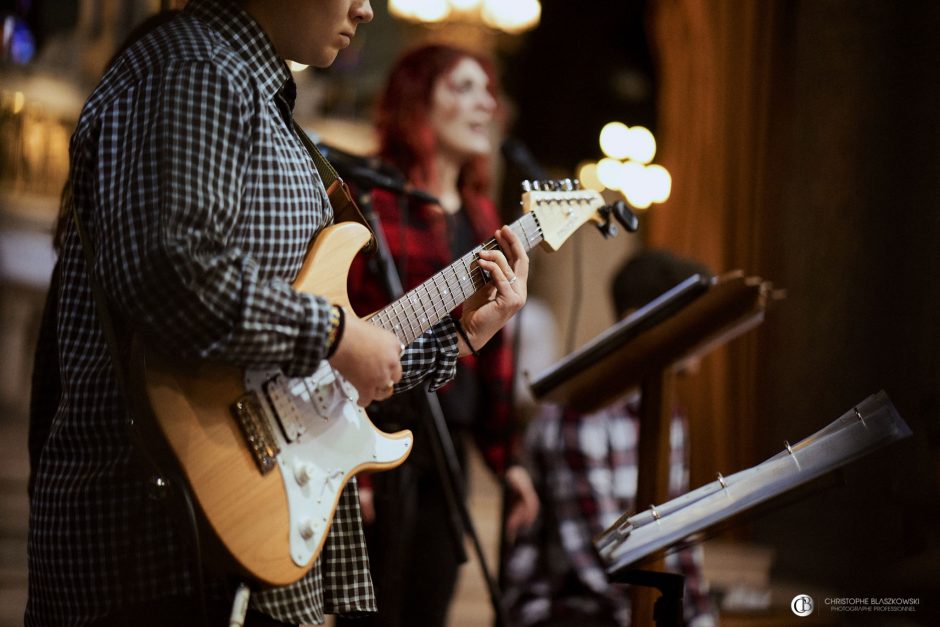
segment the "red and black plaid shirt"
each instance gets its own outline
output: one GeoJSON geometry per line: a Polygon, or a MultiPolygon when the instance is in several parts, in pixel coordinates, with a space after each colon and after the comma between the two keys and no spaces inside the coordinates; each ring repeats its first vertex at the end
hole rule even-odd
{"type": "MultiPolygon", "coordinates": [[[[402,208],[398,197],[388,191],[376,190],[372,196],[373,208],[381,222],[384,234],[405,290],[412,289],[455,260],[450,244],[452,236],[446,216],[435,206],[412,202],[402,208]]],[[[468,356],[460,360],[459,367],[475,379],[474,386],[478,393],[476,401],[477,411],[470,430],[488,466],[497,474],[501,474],[510,463],[514,427],[511,401],[512,379],[512,361],[511,349],[504,332],[500,331],[486,345],[479,349],[477,357],[468,356]]],[[[387,305],[390,300],[383,283],[372,269],[364,255],[358,255],[349,273],[349,300],[358,314],[367,315],[387,305]]],[[[482,200],[470,209],[464,208],[473,230],[471,238],[475,244],[491,238],[501,223],[494,206],[490,202],[482,200]]],[[[441,398],[454,393],[454,384],[450,383],[437,391],[441,398]]]]}

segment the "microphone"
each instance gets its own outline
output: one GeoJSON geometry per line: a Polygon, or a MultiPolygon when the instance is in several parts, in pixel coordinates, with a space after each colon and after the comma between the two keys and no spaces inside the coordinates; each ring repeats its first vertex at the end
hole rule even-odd
{"type": "Polygon", "coordinates": [[[382,162],[378,158],[351,154],[333,146],[323,143],[317,143],[317,147],[323,155],[344,179],[363,189],[384,189],[428,204],[440,204],[437,198],[408,184],[403,175],[391,166],[382,162]]]}
{"type": "Polygon", "coordinates": [[[529,180],[538,181],[546,180],[547,176],[544,170],[525,145],[520,140],[510,137],[504,140],[501,145],[500,150],[504,158],[515,167],[524,178],[529,180]]]}

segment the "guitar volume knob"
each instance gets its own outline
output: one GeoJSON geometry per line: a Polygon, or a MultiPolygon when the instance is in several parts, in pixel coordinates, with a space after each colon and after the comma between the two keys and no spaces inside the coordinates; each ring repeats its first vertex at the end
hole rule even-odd
{"type": "Polygon", "coordinates": [[[297,462],[294,466],[294,475],[295,479],[299,485],[304,486],[309,483],[314,473],[314,469],[311,463],[305,462],[297,462]]]}
{"type": "Polygon", "coordinates": [[[313,538],[315,531],[312,523],[309,519],[305,519],[300,525],[299,530],[300,535],[305,541],[309,541],[313,538]]]}

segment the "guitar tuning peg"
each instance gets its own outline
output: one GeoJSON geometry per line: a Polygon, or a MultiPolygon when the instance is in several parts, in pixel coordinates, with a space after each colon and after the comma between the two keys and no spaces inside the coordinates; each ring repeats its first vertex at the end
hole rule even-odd
{"type": "Polygon", "coordinates": [[[541,191],[541,182],[539,181],[530,181],[532,191],[541,191]]]}
{"type": "Polygon", "coordinates": [[[578,179],[574,179],[573,182],[573,189],[576,190],[581,190],[582,188],[581,181],[578,179]]]}
{"type": "Polygon", "coordinates": [[[573,181],[569,178],[565,178],[562,182],[562,187],[564,191],[573,191],[575,188],[573,181]]]}
{"type": "Polygon", "coordinates": [[[533,181],[526,179],[521,182],[521,186],[523,193],[527,193],[533,190],[533,181]]]}
{"type": "Polygon", "coordinates": [[[609,239],[618,235],[619,231],[618,227],[612,222],[612,210],[610,205],[598,208],[598,212],[604,221],[600,224],[595,224],[596,228],[598,229],[605,239],[609,239]]]}
{"type": "Polygon", "coordinates": [[[639,222],[637,217],[633,211],[629,209],[624,201],[618,200],[610,207],[614,218],[629,232],[636,232],[639,227],[639,222]]]}

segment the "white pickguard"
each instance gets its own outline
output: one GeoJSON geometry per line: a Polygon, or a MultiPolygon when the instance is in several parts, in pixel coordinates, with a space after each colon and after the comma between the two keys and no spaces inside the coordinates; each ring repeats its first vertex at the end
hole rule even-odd
{"type": "Polygon", "coordinates": [[[354,470],[366,464],[388,464],[402,460],[410,452],[413,437],[392,437],[375,428],[364,411],[357,403],[358,395],[354,387],[346,381],[324,360],[314,375],[307,378],[288,378],[278,371],[246,371],[245,388],[256,393],[262,402],[273,435],[280,449],[277,457],[289,504],[291,557],[298,566],[306,566],[318,551],[329,529],[340,493],[354,470]]]}

